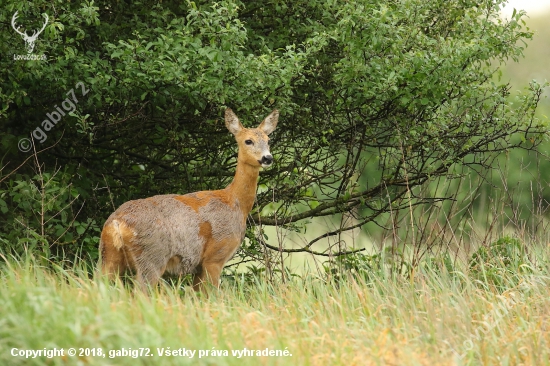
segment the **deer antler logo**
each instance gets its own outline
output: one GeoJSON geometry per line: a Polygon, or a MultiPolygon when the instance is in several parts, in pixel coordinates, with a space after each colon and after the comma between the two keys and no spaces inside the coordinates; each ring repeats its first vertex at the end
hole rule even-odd
{"type": "Polygon", "coordinates": [[[11,24],[13,28],[16,32],[22,36],[26,44],[26,48],[29,55],[33,51],[37,37],[40,35],[45,28],[49,20],[49,18],[47,14],[43,14],[45,18],[45,22],[41,29],[38,31],[35,30],[33,34],[30,37],[26,32],[21,32],[17,26],[16,26],[15,22],[18,16],[18,11],[16,11],[12,18],[11,24]]]}

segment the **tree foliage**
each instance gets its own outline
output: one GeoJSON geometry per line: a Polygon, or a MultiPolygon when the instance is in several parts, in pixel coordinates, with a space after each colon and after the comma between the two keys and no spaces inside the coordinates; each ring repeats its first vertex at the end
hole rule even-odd
{"type": "MultiPolygon", "coordinates": [[[[271,141],[276,165],[261,174],[257,204],[250,216],[250,225],[275,225],[297,230],[310,218],[346,213],[354,216],[354,220],[296,250],[324,254],[314,247],[319,240],[378,220],[384,212],[412,205],[427,204],[444,197],[416,196],[414,188],[451,173],[456,165],[484,169],[495,155],[516,146],[530,147],[537,143],[547,128],[533,117],[542,89],[536,82],[513,103],[509,102],[509,85],[497,83],[494,75],[504,60],[518,59],[532,34],[524,25],[520,11],[507,21],[497,17],[501,1],[384,0],[330,1],[236,1],[206,2],[149,1],[19,2],[8,0],[0,17],[2,57],[0,103],[2,158],[0,208],[7,219],[0,223],[4,243],[24,243],[30,235],[16,229],[24,216],[26,230],[35,230],[49,245],[63,243],[66,250],[76,252],[83,243],[73,239],[84,232],[94,238],[85,249],[94,252],[99,228],[112,210],[127,200],[167,193],[182,193],[223,187],[231,181],[236,163],[235,143],[223,124],[222,111],[231,106],[248,127],[275,107],[281,110],[281,122],[271,141]],[[83,205],[65,218],[66,234],[58,228],[40,232],[44,219],[34,211],[25,211],[25,197],[12,194],[15,184],[31,184],[38,170],[60,178],[51,182],[71,187],[61,202],[83,205]],[[29,25],[38,24],[44,11],[51,19],[33,52],[46,54],[47,61],[15,61],[11,55],[25,53],[23,41],[10,28],[11,15],[19,10],[19,21],[29,25]],[[34,139],[37,157],[18,151],[18,141],[40,127],[47,140],[34,139]],[[43,122],[59,108],[72,109],[67,98],[76,106],[53,126],[43,122]]],[[[262,239],[250,241],[249,250],[262,244],[262,239]]],[[[42,193],[40,207],[47,192],[36,185],[42,193]]],[[[344,248],[337,255],[353,250],[344,248]]]]}

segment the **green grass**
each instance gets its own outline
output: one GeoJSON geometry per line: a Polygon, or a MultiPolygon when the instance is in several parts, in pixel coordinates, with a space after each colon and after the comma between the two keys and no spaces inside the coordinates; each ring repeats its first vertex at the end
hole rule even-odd
{"type": "Polygon", "coordinates": [[[159,287],[148,297],[120,284],[110,284],[103,279],[89,279],[85,270],[47,269],[30,260],[16,262],[12,260],[0,267],[0,364],[9,365],[278,365],[550,365],[550,291],[547,265],[534,268],[529,274],[500,279],[499,286],[471,278],[461,272],[447,272],[427,263],[419,268],[413,279],[375,277],[369,282],[351,278],[328,282],[312,276],[272,285],[261,279],[246,283],[226,280],[219,291],[214,291],[209,297],[197,296],[190,288],[165,285],[159,287]],[[12,349],[27,350],[52,349],[65,348],[65,356],[29,359],[11,356],[12,349]],[[284,357],[232,356],[232,350],[287,350],[293,355],[284,357]],[[148,348],[153,356],[109,358],[109,350],[148,348]],[[194,358],[157,356],[157,348],[197,350],[194,358]],[[101,348],[105,356],[67,356],[66,351],[70,348],[101,348]],[[227,351],[228,356],[204,356],[199,359],[198,350],[227,351]]]}

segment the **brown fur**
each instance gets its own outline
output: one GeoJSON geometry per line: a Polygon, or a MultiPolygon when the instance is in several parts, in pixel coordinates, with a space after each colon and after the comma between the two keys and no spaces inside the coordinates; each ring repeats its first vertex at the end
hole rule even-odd
{"type": "Polygon", "coordinates": [[[225,114],[226,127],[234,134],[239,147],[237,168],[233,182],[225,189],[213,191],[204,191],[183,195],[162,195],[127,202],[117,209],[106,221],[101,235],[100,248],[102,271],[112,277],[133,269],[142,290],[147,284],[154,285],[165,272],[179,275],[194,274],[193,284],[196,289],[203,288],[205,281],[211,281],[215,286],[219,286],[219,278],[224,265],[235,254],[244,238],[246,227],[246,219],[254,203],[260,166],[272,160],[269,150],[267,135],[275,129],[278,118],[278,111],[273,111],[257,128],[251,129],[244,128],[234,113],[228,108],[225,114]],[[246,140],[251,140],[254,144],[246,144],[246,140]]]}

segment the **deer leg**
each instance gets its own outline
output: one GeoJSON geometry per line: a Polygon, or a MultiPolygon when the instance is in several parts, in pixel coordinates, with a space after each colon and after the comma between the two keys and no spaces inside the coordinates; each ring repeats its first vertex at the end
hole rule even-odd
{"type": "Polygon", "coordinates": [[[137,284],[141,291],[146,292],[148,286],[152,287],[156,285],[161,277],[163,272],[153,269],[149,268],[145,269],[141,268],[138,268],[136,275],[137,284]]]}
{"type": "Polygon", "coordinates": [[[204,270],[203,269],[202,265],[199,265],[197,269],[196,268],[196,272],[193,276],[193,288],[195,291],[199,291],[201,288],[202,278],[203,274],[202,274],[204,270]]]}
{"type": "Polygon", "coordinates": [[[118,249],[113,247],[110,243],[104,243],[100,249],[101,261],[101,272],[109,277],[110,280],[114,280],[118,276],[124,273],[128,267],[128,264],[126,256],[125,250],[118,249]]]}
{"type": "Polygon", "coordinates": [[[193,288],[197,291],[206,292],[206,285],[209,281],[214,287],[219,288],[220,279],[221,271],[224,266],[214,262],[212,263],[203,263],[200,268],[198,272],[195,274],[193,282],[193,288]]]}

